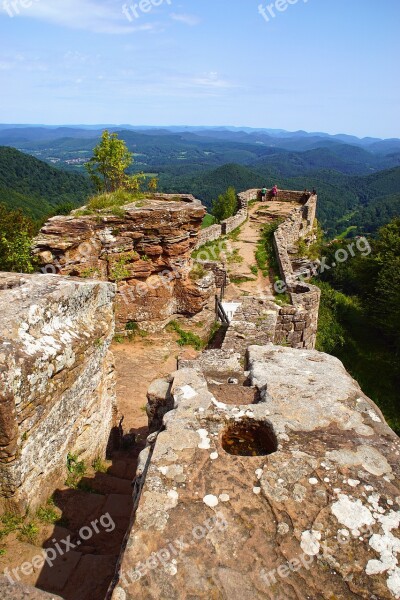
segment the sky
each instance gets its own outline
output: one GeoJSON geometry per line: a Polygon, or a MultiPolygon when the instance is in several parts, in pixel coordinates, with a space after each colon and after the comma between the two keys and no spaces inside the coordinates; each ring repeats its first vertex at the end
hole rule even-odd
{"type": "Polygon", "coordinates": [[[277,0],[273,2],[256,0],[140,0],[19,0],[0,0],[0,123],[63,124],[96,124],[240,126],[316,131],[388,138],[400,136],[400,35],[400,0],[277,0]]]}

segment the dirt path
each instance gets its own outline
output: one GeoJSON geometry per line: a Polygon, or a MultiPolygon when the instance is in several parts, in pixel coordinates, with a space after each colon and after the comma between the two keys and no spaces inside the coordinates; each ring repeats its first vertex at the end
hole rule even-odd
{"type": "Polygon", "coordinates": [[[237,251],[239,255],[243,260],[240,262],[228,264],[228,270],[230,278],[238,279],[242,278],[247,280],[240,283],[232,283],[227,289],[226,296],[226,300],[231,300],[236,299],[245,293],[263,299],[273,299],[273,295],[271,281],[258,270],[257,276],[251,269],[257,266],[255,255],[263,226],[267,223],[286,216],[292,211],[296,204],[287,202],[270,202],[264,203],[258,202],[249,207],[249,216],[246,222],[242,226],[239,234],[236,240],[232,242],[232,248],[237,251]]]}
{"type": "Polygon", "coordinates": [[[112,348],[115,358],[117,382],[117,403],[119,412],[124,416],[123,427],[124,433],[129,433],[147,426],[147,416],[145,410],[147,389],[152,381],[176,370],[177,366],[177,354],[181,351],[171,335],[165,334],[160,334],[130,343],[114,344],[112,348]]]}

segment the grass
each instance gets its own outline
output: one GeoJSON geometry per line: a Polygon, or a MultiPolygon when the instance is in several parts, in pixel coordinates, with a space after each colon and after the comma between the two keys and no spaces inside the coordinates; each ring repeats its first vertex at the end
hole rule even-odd
{"type": "Polygon", "coordinates": [[[239,285],[240,284],[248,282],[257,281],[253,278],[244,276],[240,276],[234,277],[236,276],[230,276],[230,279],[231,283],[239,285]]]}
{"type": "Polygon", "coordinates": [[[189,276],[193,281],[197,281],[201,279],[206,275],[206,271],[203,266],[199,263],[195,263],[191,271],[190,272],[189,276]]]}
{"type": "Polygon", "coordinates": [[[64,484],[73,489],[77,489],[80,481],[84,476],[87,470],[84,461],[79,461],[77,456],[72,454],[68,453],[67,458],[67,466],[68,476],[64,484]]]}
{"type": "Polygon", "coordinates": [[[238,263],[239,264],[243,263],[244,259],[240,254],[238,249],[234,249],[232,253],[227,256],[227,260],[228,264],[238,263]]]}
{"type": "Polygon", "coordinates": [[[93,470],[97,473],[106,473],[108,469],[108,467],[106,463],[104,463],[100,456],[98,456],[93,460],[92,465],[93,470]]]}
{"type": "Polygon", "coordinates": [[[216,320],[213,324],[208,336],[207,347],[213,346],[212,345],[222,327],[226,327],[221,322],[217,321],[216,320]]]}
{"type": "Polygon", "coordinates": [[[53,505],[48,502],[47,505],[38,509],[36,515],[39,521],[46,524],[54,524],[59,520],[60,516],[55,509],[53,505]]]}
{"type": "Polygon", "coordinates": [[[183,346],[191,346],[197,350],[201,350],[204,346],[204,344],[200,337],[193,333],[182,329],[177,321],[171,321],[166,327],[167,331],[174,332],[179,335],[179,339],[177,341],[178,345],[183,346]]]}
{"type": "Polygon", "coordinates": [[[7,536],[9,534],[19,530],[22,525],[24,521],[24,517],[19,516],[11,513],[4,513],[0,518],[0,539],[7,536]]]}
{"type": "Polygon", "coordinates": [[[220,238],[214,241],[208,242],[199,248],[195,250],[192,254],[192,258],[195,259],[199,258],[202,260],[206,260],[215,261],[220,259],[221,252],[226,249],[226,245],[227,244],[223,243],[224,238],[220,238]]]}
{"type": "Polygon", "coordinates": [[[239,240],[239,236],[241,232],[241,229],[242,225],[241,225],[228,234],[228,239],[234,242],[240,241],[239,240]]]}
{"type": "Polygon", "coordinates": [[[208,228],[216,223],[215,219],[212,215],[207,213],[204,217],[202,223],[202,229],[208,228]]]}
{"type": "Polygon", "coordinates": [[[339,236],[338,234],[337,239],[341,240],[346,239],[349,235],[351,233],[356,231],[357,230],[357,226],[351,226],[347,227],[345,231],[343,231],[339,236]]]}
{"type": "Polygon", "coordinates": [[[279,267],[275,252],[273,241],[275,232],[282,222],[282,219],[278,219],[268,224],[263,228],[261,238],[257,246],[255,255],[258,267],[266,278],[270,275],[270,271],[272,271],[274,275],[279,273],[279,267]]]}
{"type": "Polygon", "coordinates": [[[97,278],[101,276],[99,269],[95,268],[87,268],[83,270],[80,275],[83,278],[97,278]]]}
{"type": "Polygon", "coordinates": [[[251,273],[256,276],[258,276],[258,267],[256,265],[252,265],[250,268],[251,273]]]}
{"type": "Polygon", "coordinates": [[[145,197],[143,194],[133,194],[124,190],[117,190],[117,191],[109,193],[98,194],[90,198],[87,204],[87,209],[90,210],[95,211],[102,210],[100,211],[109,210],[115,208],[119,208],[123,206],[139,200],[145,197]]]}
{"type": "Polygon", "coordinates": [[[38,526],[33,522],[29,522],[21,527],[19,530],[18,539],[21,541],[27,542],[31,544],[35,544],[39,530],[38,526]]]}
{"type": "Polygon", "coordinates": [[[145,338],[148,336],[148,332],[145,331],[141,329],[140,328],[138,323],[134,321],[129,321],[128,323],[127,321],[125,328],[128,333],[128,337],[129,341],[133,341],[133,339],[137,336],[142,337],[140,338],[145,338]]]}
{"type": "Polygon", "coordinates": [[[129,258],[123,257],[114,263],[110,272],[110,279],[111,279],[118,283],[130,276],[130,271],[126,268],[126,264],[129,258]]]}

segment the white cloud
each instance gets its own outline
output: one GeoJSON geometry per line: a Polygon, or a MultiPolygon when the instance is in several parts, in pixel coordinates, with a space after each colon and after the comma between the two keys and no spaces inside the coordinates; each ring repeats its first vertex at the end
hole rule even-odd
{"type": "MultiPolygon", "coordinates": [[[[130,23],[122,12],[122,4],[120,0],[102,0],[101,2],[92,0],[32,0],[32,6],[25,8],[16,0],[15,5],[18,9],[19,14],[14,10],[14,18],[22,17],[31,18],[74,29],[81,29],[97,33],[118,34],[127,34],[137,31],[151,31],[157,26],[149,22],[137,24],[130,23]]],[[[7,14],[4,3],[0,3],[3,13],[7,14]]]]}
{"type": "Polygon", "coordinates": [[[220,78],[217,72],[210,72],[200,77],[196,77],[191,80],[191,83],[198,86],[208,88],[228,88],[235,87],[227,81],[220,78]]]}
{"type": "Polygon", "coordinates": [[[18,54],[12,55],[6,55],[0,56],[0,71],[12,71],[39,72],[43,72],[48,70],[48,65],[46,64],[38,57],[27,55],[16,53],[18,54]]]}
{"type": "Polygon", "coordinates": [[[175,21],[183,23],[189,26],[194,26],[200,23],[200,19],[197,16],[189,14],[177,13],[172,13],[171,15],[171,19],[175,20],[175,21]]]}

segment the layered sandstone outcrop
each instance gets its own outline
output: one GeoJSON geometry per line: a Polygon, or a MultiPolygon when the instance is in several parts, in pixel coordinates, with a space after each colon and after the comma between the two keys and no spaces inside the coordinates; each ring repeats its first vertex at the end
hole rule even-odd
{"type": "Polygon", "coordinates": [[[109,348],[114,332],[113,300],[115,293],[114,284],[65,278],[53,275],[23,275],[0,273],[0,509],[24,511],[28,506],[33,509],[45,501],[66,478],[68,452],[88,461],[105,454],[111,429],[115,402],[113,358],[109,348]]]}
{"type": "Polygon", "coordinates": [[[157,195],[153,198],[137,201],[123,207],[120,215],[99,213],[78,216],[83,211],[64,217],[54,217],[45,224],[35,242],[34,251],[43,267],[64,275],[112,281],[117,283],[116,314],[118,326],[123,329],[128,322],[139,323],[142,328],[153,329],[166,324],[173,314],[195,314],[202,310],[214,291],[214,278],[211,272],[200,277],[192,274],[193,265],[191,253],[196,244],[205,210],[200,201],[189,195],[157,195]]]}
{"type": "Polygon", "coordinates": [[[137,489],[137,513],[121,562],[113,600],[126,600],[130,598],[157,599],[304,600],[391,599],[400,597],[400,570],[398,565],[400,509],[399,467],[400,441],[390,430],[377,406],[365,395],[336,358],[313,351],[279,347],[271,345],[249,347],[246,372],[241,366],[240,355],[230,351],[205,351],[197,361],[183,362],[181,370],[151,389],[151,417],[156,416],[157,393],[162,410],[168,403],[175,408],[163,416],[164,428],[142,454],[137,489]]]}

